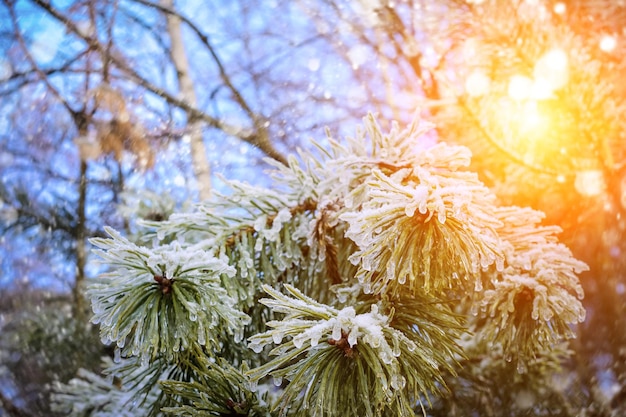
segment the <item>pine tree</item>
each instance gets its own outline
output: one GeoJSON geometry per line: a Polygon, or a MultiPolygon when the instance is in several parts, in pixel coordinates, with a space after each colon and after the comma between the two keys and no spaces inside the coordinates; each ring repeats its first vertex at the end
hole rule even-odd
{"type": "MultiPolygon", "coordinates": [[[[560,393],[551,379],[568,353],[566,342],[573,335],[571,326],[586,318],[577,274],[586,269],[556,237],[558,227],[541,225],[542,213],[529,209],[499,204],[494,194],[468,168],[471,155],[466,147],[431,142],[430,125],[419,118],[405,130],[395,124],[385,133],[371,115],[354,137],[338,141],[330,136],[312,152],[302,151],[285,165],[273,161],[271,188],[230,181],[230,194],[217,194],[188,212],[172,214],[167,221],[146,223],[143,235],[132,242],[111,228],[108,237],[91,239],[108,271],[88,288],[96,322],[100,325],[102,342],[115,345],[115,359],[106,363],[105,377],[86,372],[55,391],[56,408],[72,416],[155,415],[220,416],[372,416],[463,415],[485,403],[484,393],[500,390],[500,396],[488,399],[492,414],[505,409],[511,414],[542,414],[560,393]]],[[[567,403],[556,404],[563,408],[547,410],[554,414],[568,414],[567,403]]]]}

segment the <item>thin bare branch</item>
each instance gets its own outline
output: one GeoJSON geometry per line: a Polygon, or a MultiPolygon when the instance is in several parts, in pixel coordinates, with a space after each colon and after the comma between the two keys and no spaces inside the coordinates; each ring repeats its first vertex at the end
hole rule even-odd
{"type": "MultiPolygon", "coordinates": [[[[113,63],[139,85],[170,103],[184,110],[194,117],[205,122],[210,126],[218,129],[229,135],[236,137],[257,147],[270,157],[286,164],[286,159],[279,151],[275,149],[269,138],[265,129],[258,130],[258,127],[263,127],[263,122],[256,123],[254,130],[240,128],[226,123],[202,111],[183,100],[177,98],[162,88],[155,85],[143,77],[133,69],[120,57],[111,52],[110,58],[113,63]]],[[[96,50],[101,54],[105,54],[105,47],[95,38],[81,31],[75,23],[45,0],[32,0],[40,7],[61,23],[65,25],[67,29],[88,44],[90,48],[96,50]]]]}

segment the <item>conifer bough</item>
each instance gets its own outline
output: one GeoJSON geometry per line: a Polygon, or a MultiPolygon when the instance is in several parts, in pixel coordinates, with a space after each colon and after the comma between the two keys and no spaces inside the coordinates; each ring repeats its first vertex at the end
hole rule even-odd
{"type": "Polygon", "coordinates": [[[428,412],[434,400],[444,397],[467,356],[477,354],[515,363],[520,373],[539,374],[555,369],[561,342],[573,335],[569,325],[584,320],[583,295],[577,275],[587,267],[554,237],[559,228],[540,225],[543,215],[531,209],[499,206],[494,195],[467,168],[471,156],[467,148],[440,143],[428,146],[422,137],[431,127],[419,119],[403,131],[396,124],[385,134],[371,115],[365,119],[365,129],[342,142],[327,137],[328,148],[317,144],[317,153],[300,152],[299,159],[291,157],[287,166],[273,162],[271,189],[231,181],[231,192],[200,203],[193,212],[173,214],[167,221],[147,223],[142,247],[108,228],[109,239],[92,239],[109,271],[89,287],[96,322],[100,325],[103,342],[116,344],[116,359],[104,371],[122,384],[109,384],[109,394],[103,395],[104,380],[92,374],[57,387],[56,407],[81,416],[91,403],[102,416],[132,410],[132,415],[247,416],[409,416],[428,412]]]}

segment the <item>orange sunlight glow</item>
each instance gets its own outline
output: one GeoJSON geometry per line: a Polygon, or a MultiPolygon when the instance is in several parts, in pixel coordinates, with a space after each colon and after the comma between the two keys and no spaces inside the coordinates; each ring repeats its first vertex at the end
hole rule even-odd
{"type": "MultiPolygon", "coordinates": [[[[567,141],[572,139],[570,135],[559,133],[563,119],[560,96],[558,92],[566,86],[570,77],[570,64],[568,54],[561,48],[555,47],[546,50],[536,58],[531,73],[513,73],[508,79],[492,80],[479,70],[472,71],[465,80],[465,91],[471,97],[477,97],[502,91],[499,97],[493,97],[489,117],[499,130],[498,136],[502,142],[502,147],[526,163],[533,165],[548,163],[567,159],[567,141]],[[504,87],[504,91],[498,89],[496,82],[504,87]]],[[[597,182],[593,173],[579,179],[581,192],[587,195],[592,194],[597,182]]]]}

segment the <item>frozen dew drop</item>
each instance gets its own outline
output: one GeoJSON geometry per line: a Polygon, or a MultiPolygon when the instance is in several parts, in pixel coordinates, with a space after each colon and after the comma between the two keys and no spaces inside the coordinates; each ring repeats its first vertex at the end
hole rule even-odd
{"type": "Polygon", "coordinates": [[[273,378],[273,382],[274,386],[279,387],[282,385],[282,381],[283,381],[282,377],[278,376],[274,376],[273,378]]]}
{"type": "Polygon", "coordinates": [[[296,349],[300,349],[303,345],[304,341],[304,339],[305,338],[296,336],[293,340],[293,343],[296,348],[296,349]]]}
{"type": "Polygon", "coordinates": [[[337,322],[333,327],[331,338],[336,341],[337,341],[341,339],[341,327],[340,323],[337,322]]]}
{"type": "MultiPolygon", "coordinates": [[[[357,332],[353,330],[353,331],[350,332],[348,336],[348,342],[351,347],[352,347],[357,344],[357,332]]],[[[373,345],[371,346],[376,347],[378,346],[374,346],[374,343],[371,344],[373,345]]]]}
{"type": "Polygon", "coordinates": [[[406,385],[406,378],[403,376],[398,374],[394,374],[391,378],[391,387],[397,390],[399,390],[403,389],[406,385]]]}
{"type": "Polygon", "coordinates": [[[387,264],[387,268],[386,266],[387,272],[387,280],[391,280],[395,278],[396,272],[396,264],[394,260],[392,258],[387,264]]]}
{"type": "Polygon", "coordinates": [[[392,353],[394,357],[399,357],[401,354],[401,350],[399,344],[394,344],[393,348],[392,349],[392,353]]]}
{"type": "Polygon", "coordinates": [[[539,318],[539,312],[537,307],[534,307],[532,311],[531,316],[533,320],[538,320],[539,318]]]}
{"type": "Polygon", "coordinates": [[[243,339],[244,335],[243,333],[243,329],[239,329],[235,330],[233,335],[233,339],[235,343],[240,343],[243,339]]]}
{"type": "Polygon", "coordinates": [[[121,349],[119,348],[115,348],[114,351],[114,363],[120,363],[121,361],[121,349]]]}
{"type": "Polygon", "coordinates": [[[497,257],[496,260],[496,269],[498,272],[502,272],[504,269],[504,258],[502,257],[497,257]]]}
{"type": "Polygon", "coordinates": [[[475,280],[475,291],[478,292],[482,291],[483,289],[482,279],[480,277],[475,280]]]}
{"type": "Polygon", "coordinates": [[[251,343],[250,345],[249,343],[249,347],[253,352],[257,353],[257,354],[262,352],[263,348],[264,347],[259,344],[255,343],[251,343]]]}
{"type": "Polygon", "coordinates": [[[280,344],[282,341],[283,337],[282,333],[276,331],[272,333],[272,338],[274,343],[276,344],[280,344]]]}
{"type": "Polygon", "coordinates": [[[380,352],[380,358],[382,361],[384,363],[388,365],[392,363],[393,361],[393,357],[385,350],[384,350],[380,352]]]}
{"type": "Polygon", "coordinates": [[[471,307],[470,312],[473,316],[478,316],[479,311],[479,307],[478,304],[474,303],[473,303],[471,307]]]}
{"type": "Polygon", "coordinates": [[[405,341],[407,349],[409,352],[413,352],[417,349],[417,345],[412,341],[410,340],[405,341]]]}
{"type": "Polygon", "coordinates": [[[258,388],[258,382],[256,381],[249,381],[249,390],[253,392],[256,392],[258,388]]]}
{"type": "Polygon", "coordinates": [[[541,314],[542,318],[546,321],[550,321],[553,318],[554,314],[553,310],[546,306],[542,309],[541,314]]]}
{"type": "Polygon", "coordinates": [[[526,365],[523,360],[518,360],[517,367],[517,372],[520,374],[524,374],[527,372],[527,368],[526,365]]]}

